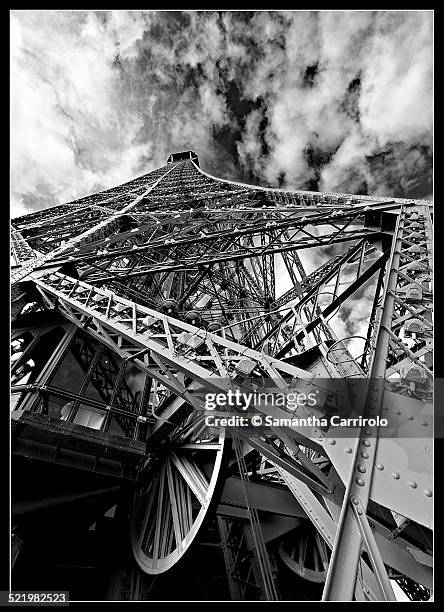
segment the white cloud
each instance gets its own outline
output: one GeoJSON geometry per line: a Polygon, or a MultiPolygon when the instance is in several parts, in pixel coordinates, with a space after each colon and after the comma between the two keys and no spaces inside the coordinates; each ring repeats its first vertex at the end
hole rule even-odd
{"type": "Polygon", "coordinates": [[[432,37],[430,13],[415,12],[394,14],[385,13],[377,17],[369,55],[365,66],[360,107],[364,129],[375,135],[382,146],[389,140],[420,141],[431,134],[432,126],[432,37]]]}
{"type": "Polygon", "coordinates": [[[47,205],[75,198],[101,186],[108,186],[132,177],[141,146],[135,147],[132,141],[140,124],[137,117],[131,118],[131,122],[121,122],[120,110],[113,103],[113,76],[111,66],[114,54],[114,46],[91,13],[84,21],[79,14],[49,12],[43,18],[39,13],[27,13],[12,16],[13,71],[12,76],[12,135],[11,142],[12,164],[13,204],[20,211],[23,206],[23,195],[38,193],[41,185],[47,185],[54,198],[48,200],[47,205]]]}

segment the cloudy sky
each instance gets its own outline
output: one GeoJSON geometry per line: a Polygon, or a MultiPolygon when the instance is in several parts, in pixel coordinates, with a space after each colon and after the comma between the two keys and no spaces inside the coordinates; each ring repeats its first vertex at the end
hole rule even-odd
{"type": "Polygon", "coordinates": [[[266,186],[409,197],[432,197],[432,12],[241,12],[11,11],[12,72],[11,103],[12,216],[37,210],[116,185],[164,164],[169,152],[192,148],[199,154],[202,169],[219,176],[266,186]]]}

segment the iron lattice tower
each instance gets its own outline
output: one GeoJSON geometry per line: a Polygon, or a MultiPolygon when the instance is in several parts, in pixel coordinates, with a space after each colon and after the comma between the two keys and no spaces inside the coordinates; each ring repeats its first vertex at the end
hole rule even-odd
{"type": "MultiPolygon", "coordinates": [[[[13,559],[20,563],[20,544],[42,545],[38,535],[50,525],[56,535],[66,532],[66,515],[74,533],[93,529],[106,516],[129,532],[134,563],[123,563],[110,583],[114,599],[149,599],[149,576],[168,574],[192,552],[194,563],[199,562],[199,552],[213,543],[224,561],[226,586],[232,599],[304,598],[305,590],[327,600],[392,600],[394,580],[411,599],[429,599],[432,586],[432,235],[431,202],[263,188],[215,178],[202,170],[195,152],[171,154],[165,166],[118,187],[12,220],[12,371],[13,559]],[[388,417],[390,424],[388,435],[379,425],[347,428],[306,426],[210,427],[205,424],[204,393],[258,388],[269,379],[283,392],[301,389],[321,392],[317,416],[334,413],[345,396],[332,393],[328,381],[345,381],[363,417],[388,417]],[[370,303],[366,329],[358,338],[333,323],[347,315],[363,295],[370,303]],[[289,591],[283,574],[289,571],[300,577],[296,591],[289,591]],[[302,260],[309,248],[317,266],[308,272],[302,260]],[[360,356],[350,346],[360,340],[360,356]]],[[[264,415],[294,417],[286,407],[259,406],[264,415]]]]}

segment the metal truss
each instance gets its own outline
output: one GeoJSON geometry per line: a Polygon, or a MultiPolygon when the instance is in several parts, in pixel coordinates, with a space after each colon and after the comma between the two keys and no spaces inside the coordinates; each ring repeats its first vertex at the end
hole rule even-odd
{"type": "Polygon", "coordinates": [[[131,544],[138,566],[149,575],[168,571],[188,551],[235,465],[242,483],[247,515],[230,515],[222,501],[217,514],[232,599],[278,599],[271,564],[278,558],[303,580],[324,583],[323,600],[394,600],[394,581],[413,599],[428,599],[432,586],[432,380],[433,373],[432,228],[430,202],[268,189],[217,179],[201,170],[196,155],[172,154],[167,165],[128,183],[76,201],[12,220],[11,248],[15,263],[11,273],[14,323],[13,392],[20,394],[13,419],[49,418],[47,397],[59,397],[72,403],[66,421],[74,426],[76,410],[85,403],[85,388],[92,384],[99,398],[85,404],[106,414],[99,428],[102,436],[110,436],[112,420],[120,429],[119,435],[145,444],[145,459],[138,463],[140,487],[132,502],[131,544]],[[322,400],[314,411],[259,404],[255,407],[264,417],[325,416],[332,412],[332,382],[348,384],[357,381],[350,395],[333,394],[335,400],[367,418],[389,417],[390,433],[377,426],[320,428],[315,425],[215,429],[205,425],[205,394],[272,387],[282,393],[315,391],[322,400]],[[289,491],[309,530],[295,532],[295,523],[273,518],[273,537],[262,539],[269,525],[251,490],[259,483],[273,494],[277,487],[289,491]],[[70,331],[44,367],[38,370],[39,325],[53,315],[70,324],[70,331]],[[56,388],[50,380],[69,350],[83,373],[81,391],[56,388]],[[365,296],[368,306],[366,331],[357,333],[349,320],[353,305],[365,296]],[[129,363],[144,376],[144,386],[137,399],[125,377],[129,363]],[[26,363],[37,372],[29,384],[24,377],[26,363]],[[361,351],[351,350],[351,341],[361,341],[361,351]],[[90,338],[90,349],[75,338],[90,338]],[[234,445],[225,444],[225,436],[234,437],[234,445]]]}

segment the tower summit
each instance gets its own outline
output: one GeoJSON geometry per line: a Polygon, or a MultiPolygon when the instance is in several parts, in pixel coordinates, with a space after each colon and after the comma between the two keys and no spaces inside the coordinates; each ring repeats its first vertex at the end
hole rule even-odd
{"type": "Polygon", "coordinates": [[[198,157],[196,153],[193,151],[182,151],[184,152],[170,154],[170,155],[167,160],[167,163],[174,163],[183,160],[189,159],[198,165],[199,165],[198,157]]]}

